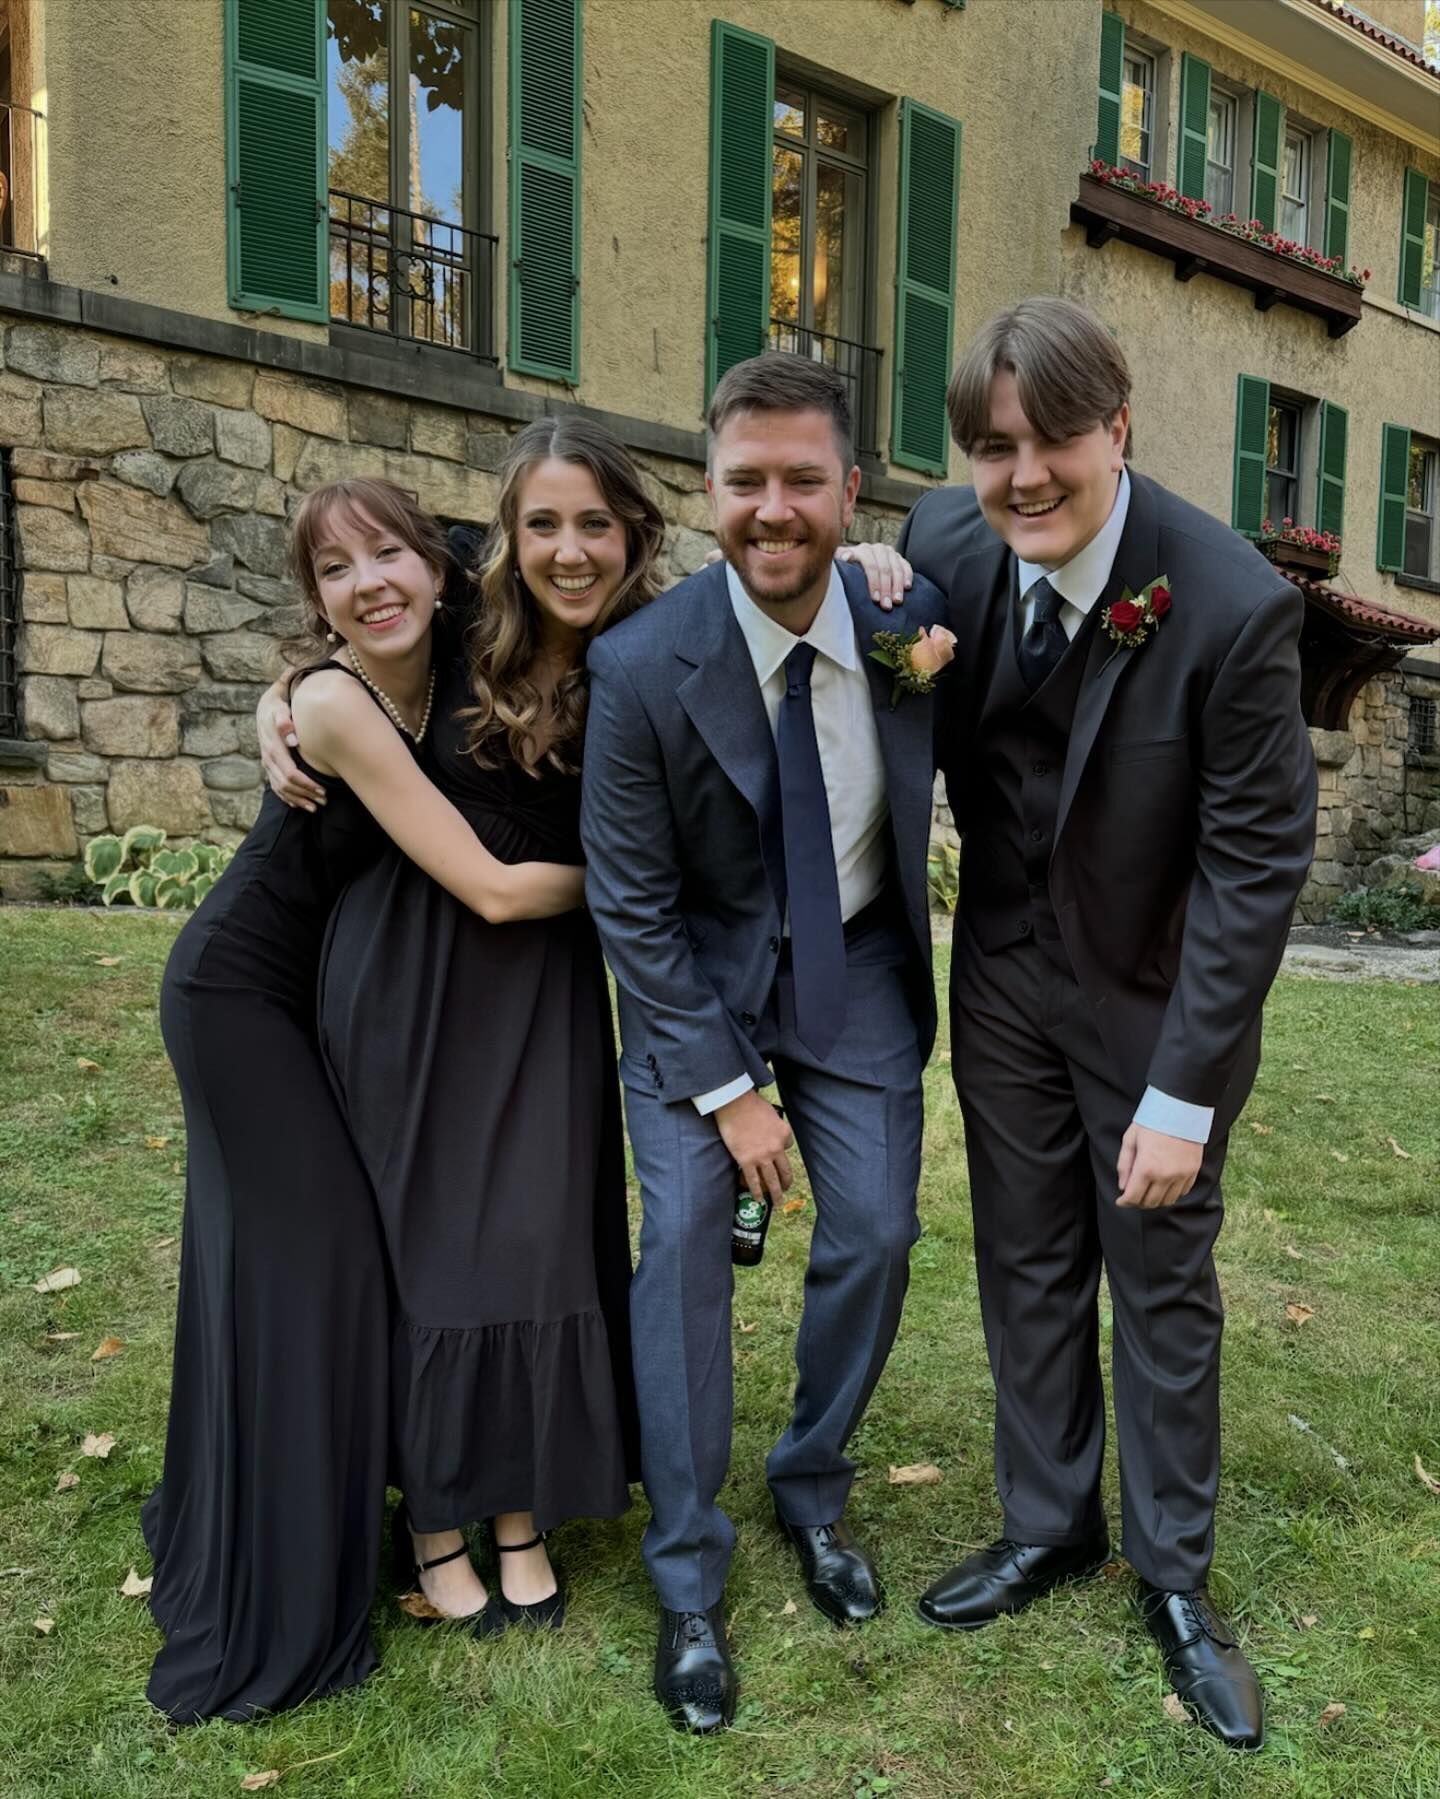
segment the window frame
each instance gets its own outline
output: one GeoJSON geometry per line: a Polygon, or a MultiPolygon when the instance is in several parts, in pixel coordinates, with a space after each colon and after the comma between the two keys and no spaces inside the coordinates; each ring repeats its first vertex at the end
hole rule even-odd
{"type": "Polygon", "coordinates": [[[1265,515],[1277,533],[1284,528],[1283,521],[1288,516],[1297,527],[1305,523],[1306,484],[1304,474],[1306,463],[1307,421],[1314,404],[1300,396],[1271,388],[1268,407],[1265,482],[1265,515]],[[1293,446],[1294,466],[1285,470],[1270,461],[1269,447],[1271,419],[1278,411],[1293,415],[1295,423],[1293,446]],[[1293,506],[1276,509],[1271,500],[1272,481],[1276,479],[1288,482],[1294,491],[1293,506]]]}
{"type": "MultiPolygon", "coordinates": [[[[879,144],[879,114],[874,108],[802,71],[777,61],[773,101],[778,105],[782,89],[794,90],[805,100],[806,127],[803,138],[781,130],[772,118],[771,146],[772,194],[773,201],[775,151],[784,147],[801,157],[801,212],[800,221],[801,273],[797,319],[783,322],[798,332],[824,337],[838,337],[866,348],[873,347],[875,310],[874,277],[876,266],[876,160],[879,144]],[[814,264],[816,229],[818,163],[822,159],[862,179],[862,202],[859,209],[861,237],[855,283],[855,319],[838,333],[824,332],[814,324],[814,264]],[[864,126],[864,154],[858,157],[817,143],[816,128],[819,108],[826,105],[864,126]]],[[[771,255],[773,260],[775,239],[772,208],[771,255]]],[[[773,310],[767,315],[770,323],[777,318],[773,310]]]]}
{"type": "Polygon", "coordinates": [[[1440,443],[1412,432],[1410,440],[1410,457],[1412,461],[1418,453],[1428,470],[1429,487],[1428,506],[1414,507],[1410,504],[1410,480],[1407,466],[1405,522],[1401,567],[1396,573],[1399,580],[1440,581],[1440,443]],[[1424,521],[1427,534],[1426,566],[1422,569],[1412,568],[1408,563],[1411,521],[1424,521]]]}
{"type": "Polygon", "coordinates": [[[1440,321],[1440,180],[1431,179],[1428,186],[1426,206],[1422,223],[1422,242],[1430,244],[1432,261],[1430,285],[1424,283],[1423,250],[1419,302],[1419,310],[1427,317],[1440,321]]]}
{"type": "Polygon", "coordinates": [[[1323,195],[1317,208],[1317,135],[1311,128],[1295,120],[1287,110],[1282,131],[1280,168],[1277,172],[1277,211],[1276,228],[1280,235],[1306,246],[1313,245],[1316,213],[1323,209],[1323,195]],[[1302,165],[1299,196],[1293,198],[1287,189],[1288,153],[1292,137],[1298,140],[1302,150],[1302,165]],[[1299,230],[1286,229],[1286,204],[1294,204],[1300,208],[1302,222],[1299,230]]]}
{"type": "Polygon", "coordinates": [[[1236,211],[1236,195],[1241,189],[1242,96],[1226,84],[1216,79],[1212,70],[1207,111],[1205,182],[1205,198],[1211,202],[1213,214],[1219,216],[1236,211]],[[1212,160],[1209,127],[1217,102],[1223,102],[1229,114],[1230,162],[1228,166],[1212,160]],[[1230,191],[1228,201],[1222,204],[1211,196],[1212,171],[1216,169],[1225,169],[1228,175],[1230,191]]]}
{"type": "Polygon", "coordinates": [[[1135,163],[1120,153],[1119,164],[1142,181],[1151,182],[1155,179],[1157,141],[1160,112],[1160,53],[1133,39],[1127,30],[1122,56],[1120,102],[1120,133],[1122,137],[1125,130],[1125,98],[1127,90],[1137,85],[1129,81],[1129,65],[1134,62],[1142,65],[1148,76],[1148,84],[1138,84],[1148,108],[1142,102],[1142,122],[1139,129],[1148,142],[1149,155],[1143,164],[1135,163]]]}

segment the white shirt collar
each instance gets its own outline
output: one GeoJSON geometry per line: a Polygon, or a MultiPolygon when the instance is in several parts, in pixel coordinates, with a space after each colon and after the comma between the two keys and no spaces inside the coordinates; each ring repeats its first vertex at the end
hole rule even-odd
{"type": "Polygon", "coordinates": [[[806,642],[841,667],[854,671],[860,667],[853,620],[838,568],[832,563],[827,593],[809,630],[800,638],[776,622],[751,600],[733,566],[726,562],[726,574],[731,604],[762,687],[781,667],[798,642],[806,642]]]}
{"type": "Polygon", "coordinates": [[[1127,470],[1122,469],[1115,500],[1108,518],[1094,538],[1061,568],[1051,571],[1017,557],[1019,596],[1022,602],[1036,581],[1046,577],[1052,588],[1084,615],[1089,613],[1108,583],[1128,512],[1131,488],[1127,470]]]}

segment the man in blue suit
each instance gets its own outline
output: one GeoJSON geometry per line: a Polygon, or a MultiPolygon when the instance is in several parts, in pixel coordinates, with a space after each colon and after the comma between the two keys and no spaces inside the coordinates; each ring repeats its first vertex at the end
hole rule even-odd
{"type": "Polygon", "coordinates": [[[846,388],[837,374],[801,356],[765,355],[734,367],[718,384],[707,416],[710,489],[724,561],[689,578],[592,644],[582,826],[589,868],[587,893],[619,991],[627,1117],[645,1213],[631,1309],[646,1491],[654,1509],[643,1552],[661,1602],[655,1693],[679,1727],[703,1734],[731,1721],[736,1691],[720,1605],[736,1531],[715,1500],[728,1468],[732,1415],[730,1228],[738,1184],[776,1200],[788,1184],[792,1124],[816,1202],[793,1417],[766,1462],[778,1523],[797,1550],[812,1600],[837,1623],[861,1623],[881,1608],[876,1569],[842,1520],[855,1465],[844,1452],[887,1358],[898,1325],[914,1238],[922,1124],[921,1072],[936,1030],[926,885],[935,671],[950,654],[942,594],[919,578],[888,625],[919,641],[894,670],[874,661],[876,619],[861,572],[834,564],[859,491],[846,388]],[[790,1125],[761,1092],[775,1081],[790,1125]]]}

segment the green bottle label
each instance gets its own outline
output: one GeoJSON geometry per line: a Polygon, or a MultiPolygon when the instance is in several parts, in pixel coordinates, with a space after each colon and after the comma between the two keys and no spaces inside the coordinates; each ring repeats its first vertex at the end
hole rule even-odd
{"type": "Polygon", "coordinates": [[[745,1194],[738,1199],[735,1217],[736,1224],[743,1229],[752,1230],[758,1229],[763,1223],[766,1215],[765,1200],[745,1194]]]}

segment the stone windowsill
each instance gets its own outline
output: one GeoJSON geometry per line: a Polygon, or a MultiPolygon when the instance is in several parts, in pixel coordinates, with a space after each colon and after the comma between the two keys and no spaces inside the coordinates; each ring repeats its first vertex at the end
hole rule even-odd
{"type": "Polygon", "coordinates": [[[1440,595],[1440,580],[1397,572],[1392,575],[1396,585],[1431,594],[1440,595]]]}
{"type": "Polygon", "coordinates": [[[1367,307],[1387,313],[1408,323],[1435,333],[1440,333],[1440,320],[1398,301],[1385,298],[1379,295],[1373,295],[1367,290],[1363,303],[1367,307]]]}

